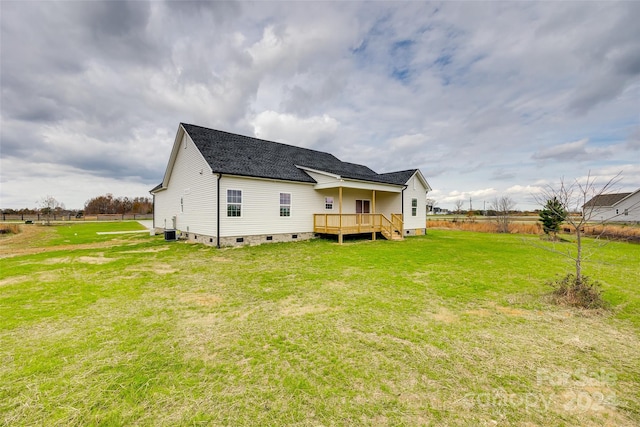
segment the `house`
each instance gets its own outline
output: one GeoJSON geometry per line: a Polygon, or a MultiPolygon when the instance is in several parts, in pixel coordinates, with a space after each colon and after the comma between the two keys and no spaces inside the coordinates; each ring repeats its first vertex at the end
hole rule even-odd
{"type": "Polygon", "coordinates": [[[625,193],[603,194],[594,197],[583,206],[583,215],[594,221],[640,222],[640,188],[632,193],[625,193]]]}
{"type": "Polygon", "coordinates": [[[431,189],[423,175],[418,169],[379,174],[365,166],[342,161],[328,153],[181,123],[177,132],[164,177],[161,183],[150,191],[154,200],[154,227],[157,231],[174,229],[180,237],[192,241],[219,246],[227,246],[310,239],[316,235],[337,235],[340,243],[344,235],[370,233],[374,240],[378,233],[388,239],[400,239],[408,235],[420,235],[426,232],[426,195],[431,189]]]}

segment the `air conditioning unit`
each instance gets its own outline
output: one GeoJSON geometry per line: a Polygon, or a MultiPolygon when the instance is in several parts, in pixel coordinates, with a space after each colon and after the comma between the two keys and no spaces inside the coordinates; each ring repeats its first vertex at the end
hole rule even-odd
{"type": "Polygon", "coordinates": [[[165,241],[176,241],[177,239],[177,234],[175,229],[171,230],[167,229],[165,230],[164,231],[164,237],[165,241]]]}

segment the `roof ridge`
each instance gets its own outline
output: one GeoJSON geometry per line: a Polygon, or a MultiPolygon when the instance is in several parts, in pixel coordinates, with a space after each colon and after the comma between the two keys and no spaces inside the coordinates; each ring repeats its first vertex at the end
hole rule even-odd
{"type": "MultiPolygon", "coordinates": [[[[238,137],[247,138],[258,141],[281,145],[298,149],[303,150],[330,155],[334,157],[344,163],[348,163],[341,160],[331,153],[314,149],[281,142],[264,139],[253,136],[249,136],[235,133],[219,129],[209,128],[203,126],[185,123],[181,123],[179,124],[188,126],[197,127],[209,131],[213,131],[223,133],[231,136],[238,137]]],[[[363,164],[358,166],[364,166],[363,164]]]]}

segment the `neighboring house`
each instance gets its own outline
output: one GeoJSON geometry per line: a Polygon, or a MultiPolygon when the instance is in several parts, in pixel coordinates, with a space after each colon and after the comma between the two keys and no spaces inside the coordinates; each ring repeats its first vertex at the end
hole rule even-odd
{"type": "Polygon", "coordinates": [[[318,234],[335,234],[341,243],[343,234],[370,233],[373,239],[378,232],[388,239],[400,239],[406,235],[417,235],[426,233],[426,194],[432,189],[418,169],[379,174],[365,166],[344,162],[327,153],[186,124],[180,124],[162,183],[151,190],[154,200],[154,226],[155,230],[174,229],[184,239],[220,246],[309,239],[318,234]]]}
{"type": "Polygon", "coordinates": [[[583,207],[583,215],[594,221],[640,222],[640,188],[632,193],[626,193],[604,194],[596,196],[587,202],[583,207]]]}

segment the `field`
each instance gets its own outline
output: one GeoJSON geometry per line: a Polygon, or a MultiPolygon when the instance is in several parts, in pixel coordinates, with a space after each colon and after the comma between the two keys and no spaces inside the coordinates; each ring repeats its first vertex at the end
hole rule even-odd
{"type": "Polygon", "coordinates": [[[505,235],[430,229],[428,235],[399,241],[352,240],[343,245],[324,240],[219,250],[142,234],[97,235],[98,231],[136,230],[137,222],[76,224],[54,227],[24,226],[21,233],[0,238],[0,425],[297,425],[301,426],[392,425],[636,426],[640,424],[640,245],[614,242],[595,250],[585,266],[585,273],[601,282],[610,311],[583,311],[549,304],[547,281],[571,271],[571,264],[557,254],[538,247],[550,244],[535,236],[505,235]]]}

